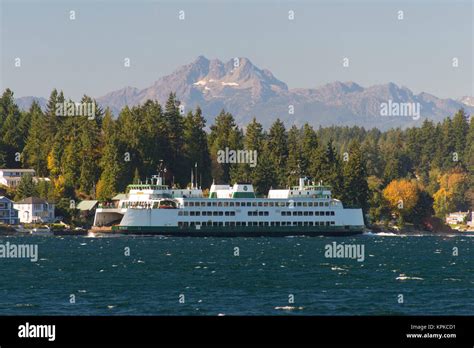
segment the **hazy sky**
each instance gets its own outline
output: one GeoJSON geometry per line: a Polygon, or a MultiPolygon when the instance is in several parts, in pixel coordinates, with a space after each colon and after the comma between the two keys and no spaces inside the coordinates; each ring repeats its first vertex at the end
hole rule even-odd
{"type": "Polygon", "coordinates": [[[0,0],[1,22],[1,63],[0,88],[12,88],[17,97],[30,95],[47,97],[53,88],[63,89],[67,97],[78,98],[84,93],[96,97],[126,86],[143,88],[182,65],[191,62],[199,55],[226,61],[236,56],[247,57],[260,68],[268,68],[279,79],[287,83],[290,88],[319,86],[332,81],[354,81],[364,86],[392,82],[411,88],[416,93],[424,91],[442,97],[457,98],[464,95],[474,95],[473,63],[474,59],[473,29],[474,23],[473,0],[421,0],[399,1],[390,0],[366,1],[353,0],[301,1],[156,1],[149,0],[95,1],[42,1],[0,0]],[[123,65],[125,57],[131,58],[131,67],[126,69],[123,65]],[[349,57],[349,68],[342,68],[343,57],[349,57]],[[453,57],[459,58],[459,68],[452,68],[453,57]],[[179,10],[185,10],[185,20],[178,20],[179,10]],[[288,19],[288,10],[295,11],[294,21],[288,19]],[[76,11],[76,20],[70,20],[70,10],[76,11]],[[399,9],[404,12],[404,20],[397,19],[399,9]],[[21,67],[14,67],[17,56],[21,59],[21,67]]]}

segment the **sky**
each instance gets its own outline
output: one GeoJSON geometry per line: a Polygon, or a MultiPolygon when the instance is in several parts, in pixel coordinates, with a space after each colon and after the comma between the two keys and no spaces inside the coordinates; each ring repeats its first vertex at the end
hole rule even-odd
{"type": "Polygon", "coordinates": [[[194,60],[200,55],[227,61],[235,57],[248,57],[258,68],[266,68],[291,88],[312,88],[336,81],[353,81],[365,87],[390,82],[410,88],[416,93],[427,92],[443,98],[456,98],[474,94],[474,0],[348,0],[280,1],[258,0],[225,1],[99,0],[0,0],[0,89],[11,88],[17,96],[48,96],[53,88],[62,89],[67,97],[78,99],[84,94],[97,97],[126,86],[145,88],[161,77],[194,60]],[[124,58],[130,58],[130,67],[124,67],[124,58]],[[343,58],[349,58],[349,67],[343,67],[343,58]],[[289,11],[294,11],[294,19],[289,21],[289,11]],[[453,58],[458,58],[458,67],[453,67],[453,58]],[[184,20],[178,19],[181,9],[185,16],[184,20]],[[70,20],[71,11],[75,11],[75,20],[70,20]],[[399,11],[403,11],[403,20],[398,19],[399,11]],[[15,66],[19,57],[22,66],[15,66]]]}

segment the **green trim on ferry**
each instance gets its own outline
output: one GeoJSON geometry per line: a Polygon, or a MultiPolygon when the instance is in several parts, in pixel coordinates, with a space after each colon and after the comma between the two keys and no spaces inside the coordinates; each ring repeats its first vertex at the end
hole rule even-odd
{"type": "Polygon", "coordinates": [[[251,192],[234,192],[232,196],[232,198],[256,198],[255,193],[251,192]]]}
{"type": "Polygon", "coordinates": [[[244,236],[281,236],[304,235],[309,236],[313,235],[344,236],[357,234],[361,234],[364,230],[365,226],[360,226],[202,226],[198,229],[194,226],[181,227],[173,226],[113,226],[111,232],[133,234],[149,234],[187,236],[244,236]]]}

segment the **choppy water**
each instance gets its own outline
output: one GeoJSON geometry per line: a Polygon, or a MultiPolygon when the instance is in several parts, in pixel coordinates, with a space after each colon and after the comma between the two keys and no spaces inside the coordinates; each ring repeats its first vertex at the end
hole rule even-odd
{"type": "Polygon", "coordinates": [[[135,237],[100,238],[72,237],[0,237],[0,243],[38,244],[39,259],[36,263],[26,259],[0,259],[0,315],[280,315],[474,315],[474,239],[470,237],[410,237],[363,235],[358,237],[332,238],[323,237],[273,238],[191,238],[135,237]],[[362,263],[352,259],[333,259],[325,257],[325,246],[333,242],[342,243],[354,243],[364,245],[365,259],[362,263]],[[453,247],[458,249],[459,256],[453,256],[453,247]],[[179,303],[180,294],[184,294],[184,303],[179,303]],[[130,248],[130,256],[125,256],[126,248],[130,248]],[[70,303],[71,295],[75,295],[75,303],[70,303]],[[399,295],[403,295],[403,303],[399,303],[399,295]],[[295,303],[288,303],[292,294],[295,303]],[[234,256],[237,246],[240,256],[234,256]]]}

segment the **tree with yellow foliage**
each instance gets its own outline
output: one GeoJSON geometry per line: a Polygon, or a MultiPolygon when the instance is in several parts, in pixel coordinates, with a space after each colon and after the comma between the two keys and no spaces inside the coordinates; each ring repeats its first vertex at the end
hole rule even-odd
{"type": "Polygon", "coordinates": [[[468,175],[464,172],[458,169],[452,170],[454,171],[438,176],[439,190],[435,192],[433,196],[434,200],[433,207],[437,217],[443,218],[450,213],[457,210],[463,210],[468,209],[465,195],[468,185],[468,175]]]}
{"type": "Polygon", "coordinates": [[[383,191],[383,196],[391,210],[392,213],[398,217],[404,218],[412,213],[419,199],[420,193],[420,187],[416,180],[401,179],[399,180],[392,180],[383,191]]]}

